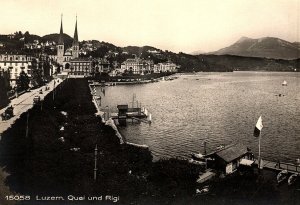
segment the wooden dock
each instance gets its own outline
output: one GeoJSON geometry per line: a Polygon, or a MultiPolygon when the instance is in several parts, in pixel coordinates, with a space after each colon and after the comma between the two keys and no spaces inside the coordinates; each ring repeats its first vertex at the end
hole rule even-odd
{"type": "MultiPolygon", "coordinates": [[[[268,169],[272,170],[277,171],[287,170],[289,173],[294,174],[296,173],[300,174],[300,165],[292,164],[293,163],[279,162],[281,161],[275,162],[263,159],[262,160],[262,165],[264,169],[268,169]]],[[[258,167],[258,161],[257,158],[254,162],[258,167]]]]}

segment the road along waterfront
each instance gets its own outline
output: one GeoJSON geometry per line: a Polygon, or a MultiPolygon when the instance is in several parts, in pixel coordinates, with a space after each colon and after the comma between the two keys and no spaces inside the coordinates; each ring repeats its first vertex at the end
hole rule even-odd
{"type": "MultiPolygon", "coordinates": [[[[0,121],[0,141],[1,139],[1,134],[6,130],[19,118],[21,114],[29,110],[29,109],[33,107],[33,98],[36,96],[40,96],[41,100],[43,100],[46,95],[47,95],[60,84],[64,81],[63,80],[58,78],[54,79],[47,84],[39,88],[30,91],[25,93],[17,98],[15,98],[11,101],[10,105],[12,105],[14,109],[14,116],[8,120],[4,121],[0,121]],[[43,94],[39,94],[40,90],[42,90],[43,94]],[[50,88],[46,90],[45,91],[46,86],[50,88]]],[[[4,108],[0,110],[0,115],[4,112],[6,108],[4,108]]]]}

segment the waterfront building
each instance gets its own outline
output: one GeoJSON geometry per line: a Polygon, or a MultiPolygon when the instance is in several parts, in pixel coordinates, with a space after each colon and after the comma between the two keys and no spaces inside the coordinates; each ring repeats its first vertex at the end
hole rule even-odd
{"type": "Polygon", "coordinates": [[[142,75],[147,74],[152,72],[150,71],[154,69],[153,68],[154,64],[152,60],[145,60],[138,58],[129,58],[121,64],[121,71],[122,69],[125,73],[134,74],[138,74],[142,75]]]}
{"type": "Polygon", "coordinates": [[[72,70],[68,73],[72,75],[83,76],[89,76],[91,72],[91,65],[92,61],[90,59],[84,58],[77,58],[79,57],[70,60],[70,70],[72,70]]]}
{"type": "Polygon", "coordinates": [[[156,73],[172,72],[177,72],[177,68],[176,64],[173,63],[169,61],[168,62],[155,64],[154,67],[153,72],[156,73]]]}
{"type": "Polygon", "coordinates": [[[132,58],[128,59],[121,64],[121,68],[120,71],[122,71],[124,73],[141,74],[142,75],[152,73],[156,73],[173,72],[177,72],[177,65],[169,61],[162,63],[154,64],[152,60],[145,60],[138,58],[132,58]]]}
{"type": "Polygon", "coordinates": [[[233,145],[222,148],[211,155],[211,158],[214,158],[213,167],[214,168],[220,171],[226,175],[230,174],[236,171],[240,165],[248,165],[252,163],[254,158],[252,153],[249,148],[243,145],[239,144],[234,144],[236,145],[233,145]]]}
{"type": "Polygon", "coordinates": [[[8,71],[10,75],[10,82],[12,87],[14,87],[16,85],[16,81],[18,78],[20,73],[23,71],[30,77],[31,77],[31,61],[33,57],[24,55],[14,54],[0,54],[0,70],[3,72],[8,71]]]}
{"type": "Polygon", "coordinates": [[[4,72],[8,71],[9,73],[11,87],[15,87],[16,86],[16,82],[19,77],[21,72],[24,71],[30,79],[32,76],[32,71],[33,69],[32,60],[35,59],[37,64],[41,69],[42,67],[42,73],[43,77],[49,77],[53,75],[56,71],[57,67],[53,62],[52,56],[47,55],[45,54],[41,54],[37,57],[27,55],[15,54],[0,54],[0,72],[4,72]],[[48,67],[44,67],[45,63],[49,66],[48,67]]]}

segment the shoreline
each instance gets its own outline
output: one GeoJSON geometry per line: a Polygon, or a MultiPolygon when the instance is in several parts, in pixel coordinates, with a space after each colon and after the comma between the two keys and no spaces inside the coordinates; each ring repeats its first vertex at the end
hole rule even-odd
{"type": "Polygon", "coordinates": [[[119,132],[118,128],[113,119],[109,118],[106,122],[104,119],[104,112],[100,110],[100,108],[97,102],[97,100],[93,94],[93,90],[91,86],[91,84],[89,84],[90,91],[90,95],[91,93],[93,99],[92,101],[95,106],[95,107],[97,111],[95,114],[95,115],[100,117],[102,122],[103,123],[108,126],[110,126],[114,131],[115,129],[115,134],[118,138],[120,140],[120,144],[125,144],[141,148],[148,149],[149,149],[149,146],[144,144],[139,144],[128,142],[126,140],[124,136],[119,132]]]}

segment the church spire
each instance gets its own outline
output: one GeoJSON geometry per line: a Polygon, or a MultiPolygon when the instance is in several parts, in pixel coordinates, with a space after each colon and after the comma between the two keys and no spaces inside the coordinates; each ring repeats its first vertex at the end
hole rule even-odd
{"type": "Polygon", "coordinates": [[[60,31],[58,43],[60,45],[64,44],[63,35],[63,31],[62,16],[63,16],[61,13],[61,22],[60,31]]]}
{"type": "Polygon", "coordinates": [[[76,21],[75,26],[74,37],[72,47],[72,58],[75,59],[79,57],[79,45],[78,38],[77,23],[77,14],[76,16],[76,21]]]}
{"type": "Polygon", "coordinates": [[[77,23],[77,14],[76,16],[75,30],[74,33],[73,46],[78,46],[78,38],[77,23]]]}

